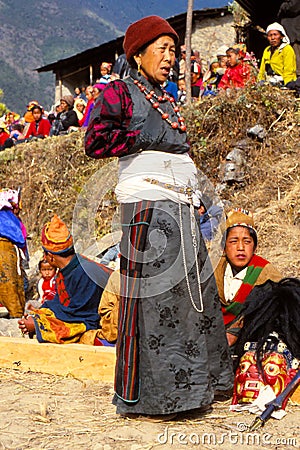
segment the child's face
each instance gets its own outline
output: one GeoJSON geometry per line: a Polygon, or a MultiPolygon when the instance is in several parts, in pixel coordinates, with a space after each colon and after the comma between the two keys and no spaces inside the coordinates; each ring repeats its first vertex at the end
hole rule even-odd
{"type": "Polygon", "coordinates": [[[55,274],[56,272],[55,268],[54,268],[47,262],[45,262],[41,264],[40,272],[42,277],[46,280],[48,280],[52,278],[55,274]]]}
{"type": "Polygon", "coordinates": [[[231,68],[232,67],[236,66],[239,62],[238,55],[236,53],[232,52],[228,52],[227,54],[227,58],[228,64],[231,68]]]}
{"type": "Polygon", "coordinates": [[[100,70],[101,75],[104,76],[108,74],[109,73],[107,68],[102,67],[100,70]]]}
{"type": "Polygon", "coordinates": [[[217,59],[219,59],[219,67],[224,68],[228,67],[227,66],[227,56],[221,56],[217,59]]]}
{"type": "Polygon", "coordinates": [[[178,89],[182,91],[185,91],[186,90],[186,86],[185,81],[184,79],[180,79],[178,82],[178,89]]]}
{"type": "Polygon", "coordinates": [[[83,112],[84,108],[85,108],[84,104],[80,103],[79,102],[76,106],[76,109],[81,112],[83,112]]]}
{"type": "Polygon", "coordinates": [[[219,63],[217,62],[215,62],[211,64],[211,71],[214,72],[219,68],[219,63]]]}
{"type": "Polygon", "coordinates": [[[35,121],[41,120],[40,119],[42,115],[41,111],[39,110],[41,109],[36,108],[38,109],[33,109],[32,114],[34,118],[35,121]]]}

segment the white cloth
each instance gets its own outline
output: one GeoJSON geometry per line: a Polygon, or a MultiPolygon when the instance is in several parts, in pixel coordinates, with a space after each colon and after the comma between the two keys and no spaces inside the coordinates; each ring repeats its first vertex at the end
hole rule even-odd
{"type": "Polygon", "coordinates": [[[274,30],[279,31],[283,36],[282,43],[279,47],[279,49],[283,48],[284,47],[289,44],[290,44],[290,40],[283,26],[280,24],[276,22],[274,22],[268,26],[266,30],[266,34],[268,34],[269,31],[274,30]]]}
{"type": "MultiPolygon", "coordinates": [[[[116,187],[115,191],[117,198],[120,203],[130,203],[145,200],[155,201],[160,200],[170,200],[179,203],[190,203],[187,195],[146,181],[147,178],[156,180],[162,183],[167,183],[173,186],[185,188],[189,186],[195,192],[198,188],[197,169],[192,159],[187,153],[183,154],[174,154],[157,151],[144,151],[140,153],[123,157],[119,159],[119,181],[116,187]]],[[[194,194],[193,199],[193,203],[195,207],[200,207],[200,202],[198,196],[194,194]]]]}
{"type": "MultiPolygon", "coordinates": [[[[248,411],[251,413],[259,415],[265,411],[267,403],[271,402],[271,401],[275,400],[276,396],[273,390],[270,385],[266,385],[260,389],[258,397],[252,403],[242,404],[230,405],[230,411],[234,411],[243,412],[248,411]]],[[[282,419],[287,413],[282,409],[272,412],[271,416],[277,419],[282,419]]]]}
{"type": "Polygon", "coordinates": [[[225,270],[224,279],[224,294],[226,302],[232,302],[235,296],[242,284],[245,277],[247,271],[247,267],[242,270],[235,275],[233,275],[232,269],[229,263],[228,263],[225,270]]]}

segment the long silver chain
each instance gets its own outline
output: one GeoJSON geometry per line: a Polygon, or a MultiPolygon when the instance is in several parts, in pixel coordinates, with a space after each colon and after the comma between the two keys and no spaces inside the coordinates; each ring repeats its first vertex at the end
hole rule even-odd
{"type": "Polygon", "coordinates": [[[180,232],[181,242],[183,258],[183,264],[185,273],[185,277],[188,291],[191,303],[193,307],[198,313],[202,313],[204,310],[203,300],[201,288],[201,284],[199,266],[198,262],[197,245],[197,236],[196,231],[194,211],[193,203],[192,198],[193,191],[191,188],[187,188],[186,193],[189,199],[190,203],[189,207],[190,215],[191,232],[192,240],[192,244],[194,249],[195,261],[197,277],[199,298],[200,309],[196,306],[191,290],[188,273],[184,240],[183,233],[182,207],[180,202],[179,204],[179,210],[180,232]]]}
{"type": "MultiPolygon", "coordinates": [[[[187,186],[185,190],[185,194],[187,195],[189,202],[190,219],[191,229],[192,243],[194,250],[195,261],[197,277],[199,300],[200,308],[198,308],[194,300],[191,289],[189,280],[187,264],[186,259],[186,255],[183,232],[182,207],[178,192],[179,216],[180,228],[181,248],[182,246],[183,263],[187,287],[191,303],[193,307],[198,313],[202,313],[204,310],[203,300],[201,288],[201,284],[197,250],[197,238],[194,212],[193,199],[193,187],[187,186]]],[[[176,185],[176,180],[171,163],[169,162],[165,162],[165,168],[170,169],[173,179],[174,184],[176,185]]]]}

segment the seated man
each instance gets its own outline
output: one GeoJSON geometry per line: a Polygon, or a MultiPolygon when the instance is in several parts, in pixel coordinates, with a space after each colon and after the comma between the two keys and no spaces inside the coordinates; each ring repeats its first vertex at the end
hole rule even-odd
{"type": "Polygon", "coordinates": [[[74,99],[72,95],[66,95],[61,98],[60,103],[60,111],[54,120],[53,120],[50,132],[50,136],[58,135],[67,133],[70,127],[79,127],[79,124],[77,115],[73,108],[74,104],[74,99]]]}
{"type": "Polygon", "coordinates": [[[206,243],[212,241],[215,235],[219,225],[222,218],[222,214],[223,210],[222,210],[221,206],[215,205],[213,204],[213,200],[206,194],[201,194],[200,207],[198,208],[199,220],[199,224],[202,235],[206,243]]]}
{"type": "Polygon", "coordinates": [[[45,301],[40,309],[32,310],[32,315],[27,315],[19,321],[19,328],[25,333],[36,333],[38,342],[65,343],[81,342],[82,335],[87,331],[99,329],[99,318],[98,309],[102,293],[111,271],[103,266],[85,258],[79,254],[75,254],[72,237],[63,221],[55,214],[53,219],[43,227],[41,238],[45,258],[50,265],[58,269],[56,279],[57,293],[51,301],[45,301]]]}
{"type": "Polygon", "coordinates": [[[276,268],[265,259],[255,254],[257,243],[257,235],[252,215],[249,211],[238,209],[228,212],[227,220],[225,224],[224,241],[224,253],[219,262],[215,270],[215,274],[219,296],[222,306],[223,317],[225,325],[227,338],[229,346],[233,346],[243,325],[243,309],[244,303],[250,293],[255,286],[264,284],[268,279],[276,282],[282,279],[282,275],[278,272],[276,268]]]}
{"type": "Polygon", "coordinates": [[[100,316],[100,326],[98,330],[90,330],[84,334],[80,342],[84,344],[89,344],[99,346],[115,346],[117,340],[118,332],[119,302],[120,303],[120,270],[113,270],[110,276],[101,298],[101,300],[98,311],[100,316]]]}

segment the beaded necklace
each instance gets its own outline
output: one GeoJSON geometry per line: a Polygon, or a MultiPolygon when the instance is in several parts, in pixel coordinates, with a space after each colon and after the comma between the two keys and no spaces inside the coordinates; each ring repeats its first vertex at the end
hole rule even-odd
{"type": "Polygon", "coordinates": [[[157,96],[154,91],[155,90],[150,90],[145,87],[141,82],[131,77],[133,79],[134,83],[140,90],[144,95],[147,100],[151,103],[152,107],[158,111],[161,115],[162,119],[166,121],[173,129],[177,129],[181,132],[186,132],[186,125],[184,124],[185,120],[181,115],[179,106],[176,104],[175,100],[171,95],[170,97],[164,89],[162,96],[157,96]],[[172,122],[169,117],[169,114],[163,111],[160,107],[160,103],[164,103],[169,101],[172,107],[178,118],[177,123],[176,121],[172,122]]]}

